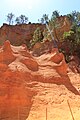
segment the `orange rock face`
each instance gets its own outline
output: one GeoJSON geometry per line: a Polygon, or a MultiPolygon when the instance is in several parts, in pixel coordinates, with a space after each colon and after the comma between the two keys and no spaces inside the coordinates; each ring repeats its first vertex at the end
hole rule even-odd
{"type": "MultiPolygon", "coordinates": [[[[45,119],[43,113],[43,109],[45,106],[46,105],[51,104],[53,107],[54,103],[60,103],[60,104],[64,101],[62,96],[65,96],[64,99],[66,99],[66,94],[65,91],[68,93],[68,97],[71,91],[73,93],[76,95],[79,95],[79,93],[76,89],[71,83],[69,78],[67,74],[67,65],[65,61],[64,57],[62,53],[59,53],[57,49],[52,50],[52,52],[50,53],[46,53],[38,57],[36,57],[32,56],[30,52],[28,50],[25,45],[19,46],[12,46],[9,41],[6,41],[2,47],[0,49],[0,58],[4,58],[2,59],[0,59],[0,119],[9,120],[28,120],[26,119],[32,120],[45,119]],[[64,89],[64,95],[60,95],[63,94],[59,92],[64,89]],[[66,89],[62,88],[61,85],[65,87],[66,89]],[[54,96],[54,98],[50,98],[50,96],[54,96]],[[56,93],[59,93],[58,96],[56,96],[56,93]],[[38,117],[37,118],[35,114],[37,114],[38,117]],[[56,90],[59,89],[61,89],[58,91],[56,90]],[[59,100],[57,99],[58,97],[59,99],[59,100]],[[39,114],[40,112],[41,116],[39,114]],[[48,100],[50,101],[45,101],[48,100]]],[[[53,120],[53,118],[50,118],[50,120],[53,120]]]]}
{"type": "Polygon", "coordinates": [[[27,68],[33,71],[38,71],[38,64],[35,60],[28,58],[21,61],[21,62],[27,66],[27,68]]]}
{"type": "MultiPolygon", "coordinates": [[[[17,57],[19,53],[19,50],[22,51],[20,50],[24,51],[25,49],[25,45],[21,50],[21,47],[18,51],[16,47],[16,53],[15,51],[15,47],[11,47],[10,43],[11,42],[7,41],[3,44],[5,45],[1,47],[0,52],[0,57],[4,58],[0,60],[0,119],[11,120],[19,120],[17,119],[25,120],[27,117],[32,104],[32,100],[31,100],[33,96],[34,96],[36,92],[30,89],[27,84],[31,79],[31,77],[29,71],[26,74],[23,72],[18,71],[18,69],[15,65],[15,71],[13,71],[13,67],[11,71],[10,69],[10,64],[14,62],[15,61],[17,61],[17,57]]],[[[21,59],[20,57],[18,60],[18,62],[20,58],[21,59]]],[[[24,57],[25,59],[25,54],[24,57]]],[[[27,54],[27,51],[26,52],[27,54]]],[[[29,54],[28,55],[29,57],[29,54]]]]}
{"type": "Polygon", "coordinates": [[[15,56],[13,55],[12,50],[10,46],[10,42],[8,41],[7,40],[4,44],[4,45],[1,49],[0,56],[1,60],[0,58],[0,62],[7,64],[8,64],[14,61],[15,60],[15,56]]]}
{"type": "Polygon", "coordinates": [[[8,68],[8,66],[6,64],[0,63],[0,71],[3,72],[7,70],[8,68]]]}

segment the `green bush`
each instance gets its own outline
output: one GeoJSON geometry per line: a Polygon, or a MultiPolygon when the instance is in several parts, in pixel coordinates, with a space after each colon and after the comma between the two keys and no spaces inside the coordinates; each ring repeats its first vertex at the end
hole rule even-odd
{"type": "Polygon", "coordinates": [[[42,42],[43,40],[43,36],[42,32],[39,27],[34,31],[33,39],[30,41],[31,46],[33,46],[38,42],[42,42]]]}
{"type": "Polygon", "coordinates": [[[74,33],[75,32],[70,30],[69,32],[64,32],[63,37],[63,39],[71,39],[73,37],[74,33]]]}

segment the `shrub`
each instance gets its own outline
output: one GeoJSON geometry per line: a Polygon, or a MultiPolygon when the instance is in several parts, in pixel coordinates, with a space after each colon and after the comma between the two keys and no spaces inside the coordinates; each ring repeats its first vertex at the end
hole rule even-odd
{"type": "Polygon", "coordinates": [[[44,41],[43,40],[43,36],[42,32],[39,27],[34,31],[33,39],[29,42],[32,44],[30,45],[33,46],[38,42],[44,41]]]}

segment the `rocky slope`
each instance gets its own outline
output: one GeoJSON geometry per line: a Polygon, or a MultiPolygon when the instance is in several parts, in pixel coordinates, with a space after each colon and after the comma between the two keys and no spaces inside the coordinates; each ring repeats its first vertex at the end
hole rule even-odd
{"type": "Polygon", "coordinates": [[[57,49],[54,49],[50,52],[48,52],[38,57],[36,57],[32,56],[31,52],[29,52],[25,45],[19,46],[12,46],[9,41],[6,41],[3,46],[0,47],[0,120],[4,119],[5,120],[54,120],[71,120],[72,118],[70,111],[69,106],[70,105],[74,118],[79,120],[80,106],[80,76],[77,72],[76,74],[71,71],[66,63],[64,57],[62,53],[59,53],[57,49]]]}

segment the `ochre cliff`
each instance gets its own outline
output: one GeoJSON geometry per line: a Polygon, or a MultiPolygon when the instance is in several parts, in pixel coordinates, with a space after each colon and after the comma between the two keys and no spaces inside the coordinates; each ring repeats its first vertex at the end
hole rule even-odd
{"type": "MultiPolygon", "coordinates": [[[[55,120],[60,120],[58,119],[65,120],[69,120],[70,116],[68,114],[67,119],[63,112],[65,109],[69,114],[69,109],[66,110],[66,107],[65,107],[67,99],[73,102],[74,99],[74,104],[75,106],[76,104],[77,108],[79,107],[80,103],[79,91],[76,89],[80,86],[79,81],[80,79],[76,79],[76,85],[74,85],[75,81],[74,79],[69,80],[71,79],[70,78],[67,72],[68,67],[65,61],[63,54],[58,52],[58,49],[54,49],[50,52],[48,52],[38,57],[35,57],[30,53],[25,45],[19,46],[12,46],[9,41],[6,41],[3,46],[0,47],[0,120],[4,119],[5,120],[44,120],[45,118],[45,113],[46,107],[48,110],[48,116],[49,120],[53,120],[53,119],[55,115],[55,120]],[[74,82],[72,81],[70,80],[74,80],[74,82]]],[[[80,112],[80,108],[76,111],[80,112]]],[[[74,106],[74,110],[76,107],[74,106]]],[[[72,74],[71,72],[70,75],[72,74]]],[[[73,76],[74,78],[74,73],[73,76]]]]}
{"type": "MultiPolygon", "coordinates": [[[[36,30],[37,26],[38,27],[41,29],[42,33],[46,27],[46,25],[44,24],[35,23],[31,24],[27,24],[15,25],[11,25],[3,24],[3,25],[0,29],[0,45],[1,45],[3,44],[5,40],[9,40],[12,45],[20,45],[25,44],[27,45],[32,38],[35,30],[36,30]]],[[[69,20],[66,16],[61,16],[57,18],[55,22],[55,25],[57,25],[57,27],[54,27],[53,30],[54,38],[60,41],[63,39],[63,33],[68,31],[70,30],[71,24],[69,20]]]]}
{"type": "Polygon", "coordinates": [[[12,45],[19,45],[24,44],[22,43],[28,44],[28,42],[32,39],[34,32],[35,31],[37,27],[41,27],[39,28],[43,31],[45,27],[46,26],[41,24],[35,23],[37,24],[27,24],[15,25],[11,25],[3,24],[3,25],[0,29],[0,44],[3,44],[5,40],[9,40],[12,45]]]}

